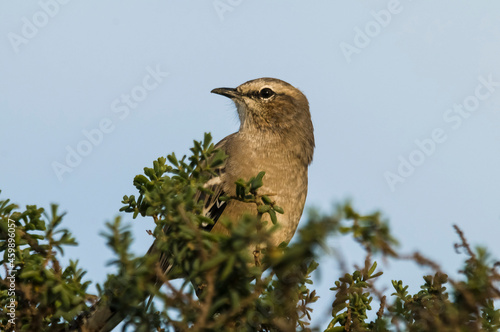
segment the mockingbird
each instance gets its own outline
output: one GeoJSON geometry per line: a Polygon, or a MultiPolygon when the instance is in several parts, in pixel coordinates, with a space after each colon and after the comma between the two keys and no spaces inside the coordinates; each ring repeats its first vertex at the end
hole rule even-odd
{"type": "MultiPolygon", "coordinates": [[[[258,189],[263,193],[272,193],[272,199],[284,210],[284,214],[277,216],[279,226],[278,230],[272,233],[271,245],[277,246],[283,242],[288,243],[294,235],[304,208],[308,184],[308,167],[313,159],[314,143],[313,127],[307,99],[302,92],[284,81],[272,78],[259,78],[242,84],[236,88],[216,88],[210,92],[231,98],[236,106],[240,121],[239,131],[226,137],[216,144],[216,148],[223,150],[228,156],[224,164],[219,170],[219,176],[210,179],[207,184],[214,194],[210,196],[198,196],[204,200],[204,215],[216,222],[206,230],[219,233],[229,233],[228,229],[217,222],[222,216],[236,223],[245,213],[256,214],[256,209],[253,205],[236,200],[220,201],[219,196],[235,196],[235,182],[241,178],[247,180],[265,170],[264,186],[258,189]]],[[[164,273],[170,269],[167,254],[161,254],[160,265],[164,273]]],[[[254,248],[249,248],[249,252],[254,252],[254,248]]],[[[149,250],[154,250],[155,243],[149,250]]]]}
{"type": "MultiPolygon", "coordinates": [[[[265,171],[264,185],[258,192],[273,193],[272,200],[285,211],[277,216],[279,229],[272,233],[271,245],[277,246],[283,242],[289,242],[296,231],[305,203],[308,184],[308,167],[313,159],[314,143],[313,127],[307,99],[302,92],[286,82],[272,78],[259,78],[242,84],[236,88],[216,88],[210,92],[230,98],[235,103],[240,121],[239,131],[224,138],[216,146],[228,155],[218,174],[207,182],[214,195],[199,195],[199,199],[204,201],[204,214],[216,223],[206,230],[228,234],[228,229],[217,222],[221,217],[237,222],[246,213],[257,213],[254,205],[235,200],[223,201],[219,200],[219,196],[235,196],[236,182],[240,177],[247,180],[257,175],[261,171],[265,171]]],[[[163,273],[169,272],[168,253],[161,253],[160,263],[163,273]]],[[[113,318],[114,324],[109,317],[105,328],[99,331],[110,331],[109,327],[119,323],[122,318],[113,318]]],[[[154,243],[149,252],[157,250],[154,243]]],[[[106,315],[116,314],[104,309],[106,315]]]]}
{"type": "MultiPolygon", "coordinates": [[[[219,142],[216,147],[223,150],[228,156],[220,176],[211,180],[212,190],[216,195],[206,198],[205,211],[206,215],[216,221],[222,216],[234,221],[239,220],[243,213],[256,213],[255,208],[248,204],[234,200],[222,205],[218,200],[219,195],[235,195],[235,183],[240,177],[247,180],[261,171],[266,171],[264,185],[259,191],[265,193],[272,193],[277,205],[283,208],[285,213],[278,216],[279,230],[273,234],[272,244],[278,245],[282,242],[289,242],[294,234],[303,210],[307,194],[308,180],[308,167],[313,158],[314,142],[313,128],[307,99],[300,91],[284,81],[272,78],[261,78],[244,83],[236,88],[218,88],[210,91],[232,99],[236,106],[240,120],[239,131],[228,136],[219,142]]],[[[211,232],[228,232],[225,228],[216,223],[211,232]]]]}

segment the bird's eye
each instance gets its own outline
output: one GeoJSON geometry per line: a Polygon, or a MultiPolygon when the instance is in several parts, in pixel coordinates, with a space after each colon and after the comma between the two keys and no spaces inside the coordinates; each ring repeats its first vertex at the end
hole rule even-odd
{"type": "Polygon", "coordinates": [[[275,95],[275,92],[269,88],[264,88],[259,92],[259,96],[264,99],[267,99],[275,95]]]}

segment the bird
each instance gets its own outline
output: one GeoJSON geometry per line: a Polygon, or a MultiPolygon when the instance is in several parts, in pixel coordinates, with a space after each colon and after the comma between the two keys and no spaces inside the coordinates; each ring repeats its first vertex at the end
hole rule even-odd
{"type": "MultiPolygon", "coordinates": [[[[203,203],[203,215],[212,219],[214,223],[203,227],[206,231],[229,235],[229,229],[220,222],[221,217],[236,223],[245,214],[257,214],[255,206],[241,201],[220,199],[224,196],[228,197],[236,195],[236,181],[240,179],[249,179],[256,176],[261,170],[265,172],[263,185],[258,191],[267,194],[272,194],[272,200],[283,209],[285,213],[277,215],[278,229],[271,233],[269,245],[278,246],[284,242],[289,243],[297,229],[305,204],[308,187],[308,168],[312,161],[315,145],[314,130],[307,98],[301,91],[285,81],[274,78],[265,77],[248,81],[235,88],[215,88],[211,92],[231,99],[235,104],[240,123],[238,131],[224,138],[216,144],[215,148],[224,151],[227,156],[224,162],[207,182],[205,186],[210,189],[210,194],[198,192],[196,198],[203,203]]],[[[169,253],[160,252],[159,263],[162,273],[167,274],[172,267],[169,253]]],[[[155,241],[147,253],[158,251],[155,241]]],[[[110,317],[116,314],[109,310],[103,310],[105,315],[110,317]]],[[[118,322],[123,318],[114,318],[114,322],[118,322]]],[[[109,321],[107,326],[115,326],[109,321]]],[[[264,214],[263,221],[269,217],[264,214]]],[[[252,253],[255,248],[248,248],[252,253]]]]}
{"type": "MultiPolygon", "coordinates": [[[[278,79],[265,77],[248,81],[235,88],[215,88],[211,92],[231,99],[235,104],[240,122],[239,130],[223,139],[215,145],[216,149],[223,150],[228,157],[225,162],[217,171],[217,175],[207,181],[206,186],[214,194],[208,195],[198,193],[196,199],[203,201],[203,215],[215,222],[203,228],[208,231],[230,236],[228,228],[218,221],[223,218],[236,222],[242,218],[244,214],[258,214],[254,205],[237,200],[220,200],[221,197],[236,197],[236,181],[241,178],[247,180],[255,176],[261,171],[265,172],[263,185],[258,192],[272,195],[272,200],[285,211],[277,216],[278,229],[272,233],[269,244],[277,248],[282,242],[289,243],[297,229],[305,204],[308,187],[308,168],[312,161],[315,146],[313,125],[306,96],[298,89],[286,82],[278,79]]],[[[161,253],[160,258],[160,267],[163,273],[167,273],[172,267],[167,253],[161,253]]],[[[249,248],[250,254],[256,254],[255,248],[249,248]]],[[[154,243],[148,252],[152,252],[156,249],[154,243]]],[[[262,221],[269,221],[269,216],[265,215],[262,221]]]]}
{"type": "Polygon", "coordinates": [[[286,212],[278,217],[279,230],[273,235],[271,243],[276,246],[283,242],[289,242],[294,234],[302,214],[306,199],[308,186],[308,167],[312,161],[315,144],[314,139],[314,131],[307,98],[300,90],[281,80],[273,78],[259,78],[242,84],[236,88],[213,88],[212,93],[230,98],[236,106],[240,122],[239,130],[221,140],[215,147],[224,151],[228,156],[219,176],[209,181],[210,188],[215,194],[206,198],[204,214],[216,222],[210,231],[224,234],[228,230],[216,221],[222,216],[234,221],[238,220],[246,213],[256,213],[255,208],[241,201],[233,200],[226,202],[219,202],[219,196],[234,196],[236,188],[234,184],[239,178],[249,179],[261,171],[265,171],[264,186],[258,190],[264,193],[273,193],[273,200],[286,212]]]}

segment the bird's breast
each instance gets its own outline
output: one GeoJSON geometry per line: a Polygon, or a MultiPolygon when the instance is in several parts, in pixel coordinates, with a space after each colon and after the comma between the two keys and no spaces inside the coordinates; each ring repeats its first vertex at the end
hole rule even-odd
{"type": "MultiPolygon", "coordinates": [[[[224,175],[222,180],[225,185],[224,191],[234,196],[236,187],[235,183],[239,178],[247,181],[262,171],[266,172],[263,181],[264,185],[257,192],[261,195],[269,195],[272,200],[284,210],[284,215],[278,215],[278,221],[281,227],[274,236],[273,241],[276,246],[284,241],[288,242],[294,234],[303,211],[307,193],[307,165],[297,158],[295,153],[289,151],[278,144],[273,145],[257,144],[250,142],[240,148],[232,148],[227,151],[229,156],[226,162],[224,175]]],[[[247,203],[246,210],[250,213],[256,213],[256,206],[247,203]]]]}

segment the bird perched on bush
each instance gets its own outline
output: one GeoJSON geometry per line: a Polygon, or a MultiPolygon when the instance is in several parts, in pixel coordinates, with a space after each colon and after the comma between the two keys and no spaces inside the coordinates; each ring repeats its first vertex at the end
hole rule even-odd
{"type": "MultiPolygon", "coordinates": [[[[271,78],[259,78],[242,84],[236,88],[216,88],[210,92],[230,98],[235,103],[240,121],[239,131],[222,139],[214,148],[224,151],[227,157],[214,176],[208,180],[205,186],[210,189],[210,194],[198,192],[197,200],[203,202],[203,215],[214,221],[204,227],[207,231],[231,235],[228,228],[218,221],[226,219],[237,223],[245,213],[257,215],[256,206],[234,199],[221,199],[221,197],[236,197],[236,182],[240,179],[250,179],[263,170],[265,174],[263,185],[258,192],[270,197],[285,213],[277,215],[278,229],[272,233],[269,245],[277,246],[283,242],[288,243],[294,235],[303,211],[307,193],[308,181],[308,167],[312,161],[315,143],[308,101],[302,92],[282,80],[271,78]]],[[[106,332],[122,319],[117,313],[107,308],[95,312],[94,317],[101,315],[100,321],[106,321],[106,328],[97,330],[106,332]]],[[[168,273],[172,267],[171,254],[158,249],[156,240],[148,252],[160,252],[160,266],[163,273],[168,273]]],[[[249,248],[250,253],[255,253],[255,248],[249,248]]],[[[262,219],[269,218],[269,215],[264,215],[262,219]]],[[[168,232],[168,226],[164,231],[168,232]]]]}
{"type": "MultiPolygon", "coordinates": [[[[314,144],[313,128],[307,100],[303,93],[286,82],[272,78],[262,78],[249,81],[235,88],[217,88],[211,92],[230,98],[235,103],[240,121],[239,131],[228,136],[219,142],[215,147],[224,151],[228,156],[219,176],[210,180],[209,184],[215,195],[206,198],[206,215],[216,222],[221,216],[236,221],[245,213],[255,213],[255,209],[242,202],[232,200],[226,203],[218,201],[219,195],[234,195],[235,183],[239,178],[248,179],[262,171],[266,172],[264,186],[258,190],[262,193],[273,194],[272,199],[286,212],[282,215],[278,215],[278,222],[281,227],[273,236],[272,241],[274,245],[290,241],[296,229],[304,207],[308,185],[308,167],[313,158],[314,144]]],[[[226,230],[216,223],[211,229],[215,232],[222,232],[226,230]]]]}
{"type": "MultiPolygon", "coordinates": [[[[237,200],[221,201],[220,196],[235,196],[235,183],[239,178],[249,179],[261,171],[265,172],[264,186],[258,191],[271,196],[273,201],[285,211],[277,217],[279,228],[272,235],[271,244],[277,246],[283,242],[288,243],[295,233],[304,208],[308,185],[308,167],[312,161],[315,143],[308,101],[302,92],[288,83],[274,78],[259,78],[242,84],[236,88],[216,88],[210,92],[230,98],[235,103],[240,121],[239,131],[224,138],[215,147],[224,151],[228,156],[223,166],[217,170],[219,174],[208,181],[207,185],[214,194],[209,196],[201,194],[199,198],[204,200],[204,214],[216,223],[205,228],[211,232],[227,233],[228,229],[217,222],[221,217],[236,222],[246,213],[256,214],[255,207],[237,200]]],[[[164,272],[170,268],[165,255],[161,257],[161,267],[164,272]]],[[[250,252],[254,252],[254,248],[249,248],[250,252]]]]}

